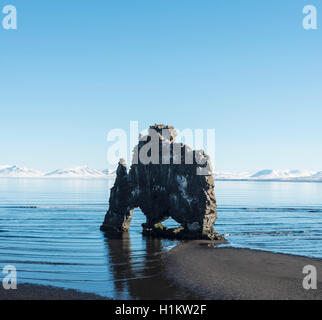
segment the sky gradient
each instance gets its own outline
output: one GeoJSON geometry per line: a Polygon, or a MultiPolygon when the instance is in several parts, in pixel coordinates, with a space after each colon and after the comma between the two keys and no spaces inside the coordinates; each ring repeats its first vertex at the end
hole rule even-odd
{"type": "MultiPolygon", "coordinates": [[[[251,1],[223,0],[161,0],[130,0],[54,1],[17,0],[9,2],[18,8],[18,31],[0,29],[0,164],[15,164],[46,171],[83,164],[99,169],[107,167],[106,153],[109,145],[106,140],[107,133],[114,128],[129,129],[130,120],[139,120],[141,130],[153,123],[172,124],[180,129],[189,128],[216,129],[216,169],[220,171],[237,171],[266,169],[299,169],[322,170],[322,75],[322,30],[320,26],[319,13],[322,9],[321,2],[316,0],[251,1]],[[308,4],[314,4],[318,9],[318,30],[305,31],[302,26],[302,8],[308,4]]],[[[0,7],[10,3],[1,1],[0,7]]]]}

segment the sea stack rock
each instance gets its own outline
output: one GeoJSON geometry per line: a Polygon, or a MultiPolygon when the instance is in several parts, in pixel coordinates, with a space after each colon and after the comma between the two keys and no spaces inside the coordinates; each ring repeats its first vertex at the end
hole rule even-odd
{"type": "Polygon", "coordinates": [[[131,167],[128,173],[124,159],[119,161],[114,187],[110,191],[109,209],[100,230],[107,232],[123,232],[129,230],[134,208],[140,208],[146,217],[146,222],[143,226],[143,234],[154,237],[176,239],[192,239],[223,240],[222,236],[214,232],[214,226],[217,216],[217,211],[214,190],[214,179],[210,159],[202,150],[194,151],[184,144],[175,142],[176,132],[172,126],[160,125],[155,125],[150,127],[148,136],[140,136],[139,144],[135,147],[131,167]],[[182,226],[174,229],[168,229],[161,223],[171,217],[182,226]]]}

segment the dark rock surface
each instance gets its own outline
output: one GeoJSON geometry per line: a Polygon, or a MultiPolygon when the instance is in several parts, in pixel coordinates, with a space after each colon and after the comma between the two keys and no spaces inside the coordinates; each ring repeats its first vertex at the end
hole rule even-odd
{"type": "Polygon", "coordinates": [[[176,132],[172,126],[156,125],[149,128],[149,135],[140,138],[139,144],[135,147],[132,164],[128,174],[125,160],[120,160],[115,183],[112,189],[109,202],[110,206],[101,229],[102,231],[123,232],[129,229],[134,208],[140,208],[145,215],[147,220],[143,227],[143,234],[155,237],[179,239],[200,239],[223,240],[221,236],[214,232],[214,226],[217,216],[217,211],[214,190],[214,180],[209,158],[202,150],[194,151],[184,144],[175,142],[176,132]],[[171,217],[182,226],[175,229],[168,229],[161,223],[171,217]]]}

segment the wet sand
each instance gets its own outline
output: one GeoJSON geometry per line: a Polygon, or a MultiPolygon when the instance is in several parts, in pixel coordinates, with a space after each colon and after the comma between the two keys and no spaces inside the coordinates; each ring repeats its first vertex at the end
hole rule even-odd
{"type": "Polygon", "coordinates": [[[169,252],[166,259],[167,273],[169,277],[183,287],[193,291],[207,300],[229,300],[233,299],[244,300],[285,300],[322,299],[322,260],[290,255],[280,254],[254,250],[229,248],[217,248],[205,241],[193,241],[184,243],[176,247],[169,252]],[[304,276],[303,267],[307,265],[314,265],[317,270],[317,290],[304,290],[303,285],[304,276]]]}
{"type": "Polygon", "coordinates": [[[21,284],[17,286],[17,290],[4,290],[0,285],[0,300],[106,300],[106,298],[93,294],[84,293],[74,290],[66,290],[59,288],[47,286],[43,286],[27,284],[21,284]]]}
{"type": "MultiPolygon", "coordinates": [[[[280,254],[254,250],[229,248],[216,248],[210,241],[192,241],[183,243],[164,254],[159,272],[163,275],[150,279],[146,283],[141,279],[137,279],[137,285],[148,292],[153,288],[159,288],[163,282],[173,283],[167,287],[170,295],[171,287],[177,287],[179,291],[178,300],[181,296],[185,299],[220,300],[285,300],[322,299],[322,260],[290,255],[280,254]],[[302,268],[307,265],[314,265],[317,270],[317,290],[305,290],[302,285],[305,275],[302,268]]],[[[18,290],[4,290],[0,285],[0,300],[103,300],[107,298],[92,294],[84,293],[74,290],[65,290],[60,288],[27,284],[18,284],[18,290]]],[[[151,299],[166,299],[167,293],[160,294],[159,290],[156,290],[155,295],[149,295],[151,299]]]]}

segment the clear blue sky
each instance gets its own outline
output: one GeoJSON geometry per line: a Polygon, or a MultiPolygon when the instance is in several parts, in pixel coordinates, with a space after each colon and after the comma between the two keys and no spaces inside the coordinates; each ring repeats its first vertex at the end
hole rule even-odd
{"type": "Polygon", "coordinates": [[[322,24],[322,3],[317,0],[250,1],[226,0],[115,0],[68,1],[3,0],[0,5],[14,4],[18,11],[18,31],[0,30],[0,164],[17,164],[37,169],[46,170],[83,164],[100,169],[106,168],[107,132],[114,128],[128,129],[130,120],[139,120],[142,128],[155,123],[168,123],[180,128],[216,128],[216,169],[233,171],[282,168],[322,170],[322,24]],[[319,30],[306,32],[302,27],[302,8],[308,4],[315,4],[318,10],[319,30]]]}

